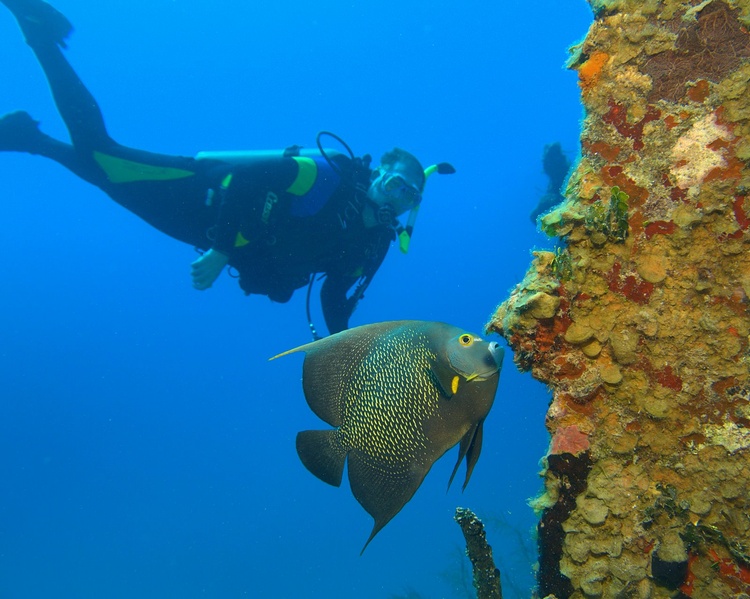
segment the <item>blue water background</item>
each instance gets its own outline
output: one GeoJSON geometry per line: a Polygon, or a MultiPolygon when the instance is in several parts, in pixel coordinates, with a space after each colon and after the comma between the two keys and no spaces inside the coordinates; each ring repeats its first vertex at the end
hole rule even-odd
{"type": "MultiPolygon", "coordinates": [[[[247,298],[226,274],[206,293],[192,290],[188,273],[194,249],[165,237],[56,164],[24,154],[0,155],[2,261],[0,327],[0,595],[4,599],[68,598],[319,597],[470,597],[470,578],[460,530],[452,520],[456,506],[470,507],[485,519],[508,599],[529,596],[535,555],[534,516],[525,501],[541,489],[538,460],[548,448],[544,417],[549,397],[542,385],[516,370],[508,353],[495,406],[486,423],[484,451],[467,490],[444,490],[455,459],[455,449],[436,464],[413,499],[359,557],[373,522],[347,489],[328,487],[306,471],[295,454],[296,431],[325,427],[307,408],[301,389],[301,355],[269,363],[267,357],[309,340],[302,291],[284,306],[262,297],[247,298]]],[[[409,256],[393,248],[351,321],[353,325],[404,318],[446,321],[478,332],[528,267],[531,249],[549,245],[527,217],[547,185],[540,163],[543,144],[559,140],[572,158],[577,152],[581,109],[575,73],[563,69],[567,47],[583,37],[592,17],[584,0],[527,2],[295,1],[59,0],[56,4],[77,26],[66,54],[99,101],[112,136],[124,144],[159,152],[191,155],[202,150],[281,148],[295,143],[311,147],[320,128],[338,132],[357,153],[379,155],[397,145],[414,153],[426,164],[449,160],[458,173],[430,179],[409,256]]],[[[40,70],[10,14],[0,6],[0,112],[27,109],[50,135],[67,138],[40,70]]],[[[316,301],[312,313],[320,329],[323,321],[316,301]]]]}

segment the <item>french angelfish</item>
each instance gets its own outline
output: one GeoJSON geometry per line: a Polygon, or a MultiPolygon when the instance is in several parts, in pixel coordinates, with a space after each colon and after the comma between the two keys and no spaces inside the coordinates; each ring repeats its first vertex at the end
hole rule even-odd
{"type": "Polygon", "coordinates": [[[465,489],[481,452],[483,423],[494,401],[504,352],[497,343],[488,343],[475,335],[448,324],[420,321],[396,321],[360,326],[284,352],[271,359],[297,352],[306,352],[303,368],[303,388],[307,402],[314,413],[335,429],[304,431],[297,434],[296,445],[300,460],[310,472],[328,484],[340,487],[347,458],[350,487],[356,499],[374,519],[374,527],[361,552],[373,538],[411,499],[434,462],[459,442],[459,455],[448,484],[449,488],[462,460],[466,460],[465,489]]]}

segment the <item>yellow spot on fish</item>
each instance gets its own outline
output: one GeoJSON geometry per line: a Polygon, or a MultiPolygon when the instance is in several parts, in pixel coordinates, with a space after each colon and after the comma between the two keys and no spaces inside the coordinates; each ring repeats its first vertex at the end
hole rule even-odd
{"type": "Polygon", "coordinates": [[[459,384],[460,378],[459,376],[454,376],[452,380],[451,387],[452,393],[455,394],[457,393],[459,384]]]}

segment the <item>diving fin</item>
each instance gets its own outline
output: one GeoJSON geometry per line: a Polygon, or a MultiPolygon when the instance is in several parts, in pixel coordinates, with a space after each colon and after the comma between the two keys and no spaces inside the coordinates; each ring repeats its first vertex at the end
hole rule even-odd
{"type": "Polygon", "coordinates": [[[35,154],[39,153],[41,145],[44,141],[45,136],[38,128],[39,122],[35,120],[25,111],[16,111],[0,117],[0,151],[6,151],[25,152],[35,154]]]}
{"type": "Polygon", "coordinates": [[[0,0],[15,16],[26,38],[27,42],[31,45],[38,42],[51,41],[63,48],[68,48],[65,41],[73,31],[73,26],[65,16],[51,5],[41,0],[0,0]]]}

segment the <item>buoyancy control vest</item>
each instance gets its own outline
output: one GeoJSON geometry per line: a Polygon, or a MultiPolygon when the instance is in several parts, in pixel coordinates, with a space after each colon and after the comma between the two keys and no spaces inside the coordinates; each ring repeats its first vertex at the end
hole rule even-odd
{"type": "Polygon", "coordinates": [[[316,149],[304,149],[294,146],[283,150],[268,150],[200,152],[195,156],[196,160],[214,160],[236,166],[245,166],[262,163],[269,163],[276,159],[292,158],[297,164],[298,168],[297,176],[285,192],[291,195],[290,214],[301,218],[314,215],[323,207],[341,181],[341,176],[332,166],[330,161],[343,154],[334,150],[326,149],[327,159],[316,149]]]}
{"type": "Polygon", "coordinates": [[[238,233],[234,241],[235,249],[252,244],[252,261],[248,254],[236,255],[241,287],[248,293],[262,293],[277,301],[286,301],[292,290],[306,284],[312,272],[326,272],[330,259],[320,261],[322,256],[353,235],[345,232],[355,221],[361,222],[361,211],[370,177],[369,157],[351,158],[333,149],[305,149],[294,146],[285,150],[268,150],[201,152],[194,157],[199,161],[209,161],[231,165],[230,172],[216,189],[209,191],[207,202],[222,201],[221,196],[235,187],[232,181],[233,168],[239,173],[244,167],[258,167],[259,172],[269,169],[273,171],[275,162],[293,160],[297,167],[293,180],[287,178],[282,187],[272,190],[260,191],[251,225],[245,229],[250,235],[238,233]],[[316,232],[317,242],[313,242],[307,235],[299,236],[293,231],[312,230],[316,232]]]}

